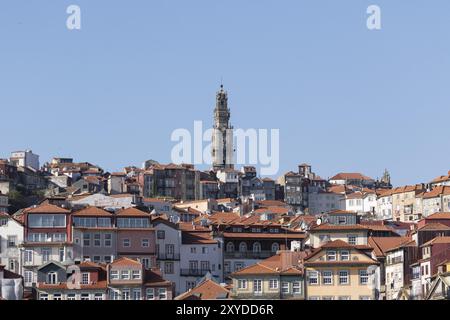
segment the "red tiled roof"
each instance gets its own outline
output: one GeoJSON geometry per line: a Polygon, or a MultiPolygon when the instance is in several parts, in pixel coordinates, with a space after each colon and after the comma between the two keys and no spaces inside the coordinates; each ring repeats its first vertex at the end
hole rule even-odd
{"type": "MultiPolygon", "coordinates": [[[[81,285],[78,287],[71,286],[69,290],[93,290],[106,289],[107,287],[107,282],[106,280],[102,280],[91,284],[85,285],[81,285]]],[[[54,285],[41,282],[37,283],[37,288],[41,290],[65,290],[69,289],[66,282],[54,285]]]]}
{"type": "Polygon", "coordinates": [[[312,227],[309,231],[315,231],[342,230],[367,230],[371,229],[369,227],[358,224],[350,225],[334,225],[329,223],[325,223],[320,225],[312,227]]]}
{"type": "Polygon", "coordinates": [[[224,232],[223,235],[224,238],[235,239],[304,239],[306,238],[306,234],[302,232],[303,233],[282,233],[284,232],[276,233],[259,233],[253,232],[255,233],[233,232],[224,232]]]}
{"type": "Polygon", "coordinates": [[[216,244],[218,240],[214,240],[212,237],[211,232],[207,232],[203,231],[199,232],[200,231],[183,231],[182,234],[182,244],[216,244]]]}
{"type": "Polygon", "coordinates": [[[152,270],[145,270],[145,277],[144,286],[150,287],[155,286],[171,286],[172,284],[171,282],[163,278],[159,271],[154,269],[152,270]]]}
{"type": "Polygon", "coordinates": [[[437,212],[439,213],[435,213],[425,218],[426,220],[441,219],[450,219],[450,212],[437,212]]]}
{"type": "Polygon", "coordinates": [[[356,215],[357,213],[353,211],[339,210],[335,210],[328,212],[327,215],[342,215],[344,214],[349,215],[356,215]]]}
{"type": "Polygon", "coordinates": [[[131,208],[123,209],[121,210],[116,213],[116,216],[120,217],[123,216],[142,217],[148,217],[152,216],[150,214],[143,211],[137,209],[133,207],[129,207],[131,208]]]}
{"type": "Polygon", "coordinates": [[[302,259],[308,256],[306,252],[281,251],[276,254],[268,258],[257,263],[244,268],[238,271],[233,273],[232,276],[252,275],[259,274],[270,275],[275,274],[298,275],[302,275],[303,273],[302,259]]]}
{"type": "Polygon", "coordinates": [[[329,180],[349,180],[354,179],[369,180],[373,180],[373,179],[360,173],[338,173],[338,174],[334,176],[329,180]]]}
{"type": "Polygon", "coordinates": [[[142,265],[139,261],[129,258],[125,257],[121,257],[121,258],[115,260],[109,265],[114,266],[121,266],[138,265],[142,265]]]}
{"type": "Polygon", "coordinates": [[[230,299],[230,291],[218,284],[212,280],[209,279],[202,282],[197,286],[191,290],[175,298],[175,300],[205,300],[230,299]]]}
{"type": "Polygon", "coordinates": [[[49,204],[44,204],[36,207],[33,207],[26,209],[26,212],[31,213],[58,213],[65,214],[70,213],[70,211],[66,209],[59,207],[55,205],[49,204]]]}
{"type": "Polygon", "coordinates": [[[430,191],[423,194],[423,199],[426,199],[438,197],[442,195],[450,195],[450,186],[437,186],[430,191]]]}
{"type": "Polygon", "coordinates": [[[378,257],[382,257],[386,255],[387,250],[397,247],[400,245],[405,243],[411,241],[411,237],[369,237],[368,239],[368,243],[374,250],[375,255],[378,257]]]}
{"type": "Polygon", "coordinates": [[[422,226],[423,227],[418,228],[418,231],[427,231],[444,230],[450,230],[450,227],[445,225],[441,223],[428,223],[422,226]]]}
{"type": "Polygon", "coordinates": [[[75,212],[71,215],[76,216],[104,216],[109,217],[113,215],[111,213],[107,211],[96,207],[92,207],[90,206],[75,212]]]}
{"type": "Polygon", "coordinates": [[[422,247],[437,244],[449,244],[450,246],[450,236],[446,236],[442,237],[437,237],[423,244],[422,247]]]}

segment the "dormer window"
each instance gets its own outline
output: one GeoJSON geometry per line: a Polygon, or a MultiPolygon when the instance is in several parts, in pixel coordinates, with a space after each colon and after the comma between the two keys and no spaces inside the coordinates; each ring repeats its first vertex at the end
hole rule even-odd
{"type": "Polygon", "coordinates": [[[346,224],[346,217],[342,216],[339,216],[338,219],[338,224],[346,224]]]}
{"type": "Polygon", "coordinates": [[[133,270],[132,273],[132,279],[135,280],[140,280],[141,278],[141,271],[139,270],[133,270]]]}
{"type": "Polygon", "coordinates": [[[121,280],[130,280],[130,274],[129,270],[122,270],[121,273],[121,280]]]}
{"type": "Polygon", "coordinates": [[[340,251],[340,260],[343,261],[349,261],[350,259],[350,254],[348,250],[342,250],[344,251],[340,251]]]}
{"type": "Polygon", "coordinates": [[[332,250],[328,250],[330,251],[327,251],[326,256],[327,254],[327,261],[336,261],[336,251],[332,250]]]}
{"type": "Polygon", "coordinates": [[[47,275],[47,284],[57,284],[58,278],[57,273],[55,272],[49,272],[47,275]]]}

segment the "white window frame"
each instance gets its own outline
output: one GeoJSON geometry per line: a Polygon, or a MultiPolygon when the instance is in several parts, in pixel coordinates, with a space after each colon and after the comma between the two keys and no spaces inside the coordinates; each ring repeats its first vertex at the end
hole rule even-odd
{"type": "Polygon", "coordinates": [[[331,270],[326,270],[322,271],[322,279],[321,283],[324,285],[328,286],[332,286],[333,284],[333,271],[331,270]]]}
{"type": "Polygon", "coordinates": [[[281,290],[282,294],[290,294],[290,283],[286,281],[283,281],[281,284],[281,290]]]}
{"type": "Polygon", "coordinates": [[[341,285],[350,285],[350,272],[347,270],[339,270],[338,273],[338,284],[341,285]],[[345,277],[341,274],[344,273],[346,273],[346,275],[345,277]],[[346,281],[345,283],[341,280],[344,279],[346,279],[346,281]]]}
{"type": "Polygon", "coordinates": [[[253,291],[254,295],[262,295],[263,291],[263,280],[261,279],[254,279],[253,282],[253,291]]]}
{"type": "Polygon", "coordinates": [[[279,287],[279,280],[277,279],[272,279],[274,278],[270,279],[269,280],[269,289],[272,290],[277,290],[279,287]]]}
{"type": "Polygon", "coordinates": [[[147,288],[146,291],[146,300],[155,300],[155,292],[154,288],[147,288]]]}
{"type": "Polygon", "coordinates": [[[241,290],[246,290],[248,287],[248,281],[245,279],[239,279],[238,282],[238,289],[241,290]]]}

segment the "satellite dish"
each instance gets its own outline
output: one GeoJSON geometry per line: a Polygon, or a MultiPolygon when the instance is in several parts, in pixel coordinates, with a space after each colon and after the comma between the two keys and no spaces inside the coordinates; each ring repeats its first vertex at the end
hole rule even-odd
{"type": "Polygon", "coordinates": [[[318,225],[321,225],[322,223],[322,218],[318,218],[316,221],[317,226],[318,225]]]}
{"type": "Polygon", "coordinates": [[[173,216],[171,216],[171,218],[172,222],[176,224],[177,223],[180,221],[180,217],[175,215],[173,216]]]}

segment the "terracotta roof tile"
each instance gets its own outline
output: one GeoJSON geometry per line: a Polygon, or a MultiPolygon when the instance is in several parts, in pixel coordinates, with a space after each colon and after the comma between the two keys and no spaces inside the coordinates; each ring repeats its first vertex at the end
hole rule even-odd
{"type": "Polygon", "coordinates": [[[130,207],[130,208],[119,210],[116,214],[116,216],[120,217],[124,216],[141,217],[150,217],[150,214],[146,212],[139,210],[133,207],[130,207]]]}
{"type": "Polygon", "coordinates": [[[27,209],[26,212],[31,213],[58,213],[65,214],[70,213],[70,211],[66,209],[59,207],[55,205],[49,204],[44,204],[36,207],[32,207],[27,209]]]}
{"type": "Polygon", "coordinates": [[[231,294],[229,290],[223,287],[212,280],[209,279],[202,282],[190,291],[183,294],[175,298],[175,300],[219,300],[230,299],[230,294],[231,294]]]}
{"type": "Polygon", "coordinates": [[[76,216],[98,216],[109,217],[113,215],[111,213],[107,211],[96,207],[92,207],[90,206],[75,212],[71,215],[76,216]]]}

